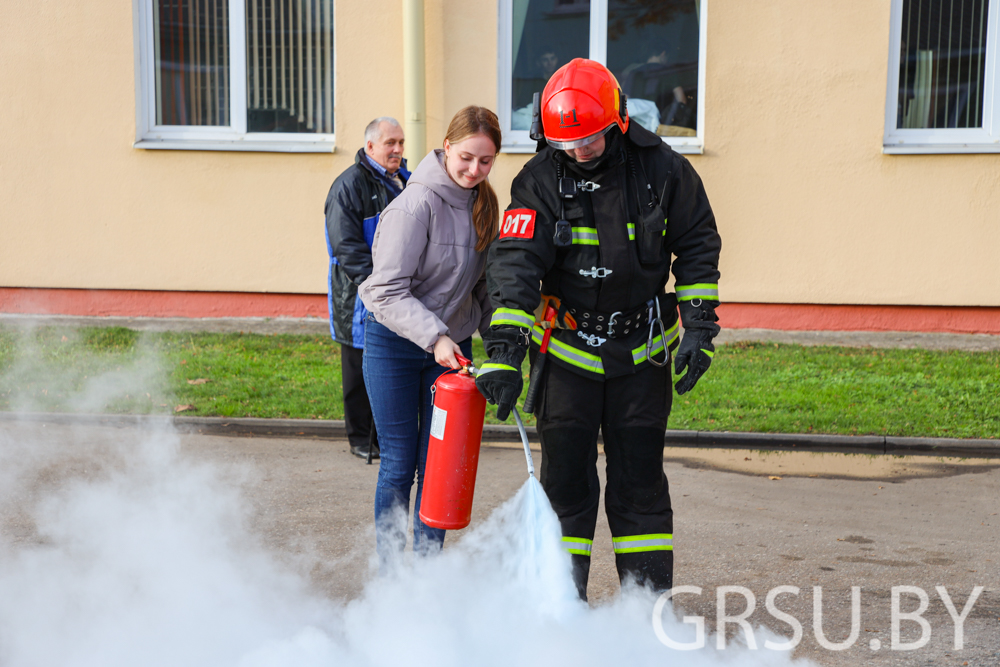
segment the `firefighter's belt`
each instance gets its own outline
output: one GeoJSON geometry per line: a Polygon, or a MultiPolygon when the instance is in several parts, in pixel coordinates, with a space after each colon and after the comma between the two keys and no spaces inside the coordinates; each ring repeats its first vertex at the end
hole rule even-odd
{"type": "Polygon", "coordinates": [[[595,311],[589,311],[581,308],[567,307],[568,313],[574,317],[577,323],[577,329],[586,333],[595,333],[599,336],[612,339],[624,337],[649,323],[649,306],[645,304],[629,312],[622,312],[606,313],[595,311]]]}

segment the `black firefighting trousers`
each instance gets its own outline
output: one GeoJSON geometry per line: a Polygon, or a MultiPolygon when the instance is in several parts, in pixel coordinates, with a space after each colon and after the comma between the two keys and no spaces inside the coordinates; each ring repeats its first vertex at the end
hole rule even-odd
{"type": "Polygon", "coordinates": [[[670,365],[660,368],[647,364],[633,375],[601,381],[587,379],[549,361],[536,410],[542,451],[540,480],[561,523],[564,547],[572,554],[574,577],[581,599],[585,599],[600,494],[597,443],[598,429],[603,433],[606,468],[605,508],[611,529],[618,573],[622,582],[631,579],[661,592],[672,587],[673,558],[672,545],[673,517],[667,479],[663,469],[664,436],[672,398],[670,365]]]}

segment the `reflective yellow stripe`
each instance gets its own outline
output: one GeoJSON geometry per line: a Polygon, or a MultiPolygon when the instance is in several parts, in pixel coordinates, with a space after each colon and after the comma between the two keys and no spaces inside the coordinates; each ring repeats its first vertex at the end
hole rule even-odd
{"type": "Polygon", "coordinates": [[[672,534],[647,534],[645,535],[640,535],[617,537],[612,538],[615,553],[617,554],[673,550],[672,539],[672,534]]]}
{"type": "Polygon", "coordinates": [[[563,546],[569,553],[578,555],[589,556],[591,555],[593,541],[585,538],[567,537],[565,536],[561,538],[563,546]]]}
{"type": "Polygon", "coordinates": [[[586,227],[572,227],[573,244],[586,245],[599,245],[599,240],[596,228],[586,227]]]}
{"type": "MultiPolygon", "coordinates": [[[[600,357],[583,351],[562,342],[553,337],[549,341],[548,352],[557,358],[576,367],[600,374],[604,374],[603,364],[600,357]]],[[[666,330],[666,346],[672,348],[679,338],[679,323],[675,322],[671,327],[666,330]]],[[[638,365],[647,361],[646,344],[644,343],[631,351],[634,364],[638,365]]],[[[664,350],[664,338],[661,334],[654,338],[651,353],[654,357],[664,350]]],[[[536,325],[532,329],[532,337],[535,343],[540,345],[545,331],[536,325]]]]}
{"type": "Polygon", "coordinates": [[[482,365],[478,372],[479,375],[498,370],[508,370],[517,372],[519,370],[509,365],[495,363],[491,363],[487,362],[482,365]]]}
{"type": "MultiPolygon", "coordinates": [[[[563,343],[552,336],[549,341],[548,353],[565,362],[579,368],[599,374],[604,374],[603,364],[599,356],[593,355],[582,351],[563,343]]],[[[544,334],[540,326],[533,326],[532,331],[533,340],[540,345],[544,334]]]]}
{"type": "Polygon", "coordinates": [[[497,308],[492,315],[490,324],[491,326],[500,325],[510,325],[520,327],[531,327],[534,322],[534,318],[533,314],[521,310],[502,308],[497,308]]]}
{"type": "MultiPolygon", "coordinates": [[[[627,227],[629,239],[632,242],[635,238],[635,223],[627,223],[627,227]]],[[[666,231],[665,229],[661,232],[661,236],[665,236],[666,231]]],[[[666,224],[666,220],[663,222],[666,224]]]]}
{"type": "Polygon", "coordinates": [[[679,301],[687,301],[695,299],[712,300],[719,301],[718,284],[703,284],[683,285],[676,285],[676,292],[679,301]]]}

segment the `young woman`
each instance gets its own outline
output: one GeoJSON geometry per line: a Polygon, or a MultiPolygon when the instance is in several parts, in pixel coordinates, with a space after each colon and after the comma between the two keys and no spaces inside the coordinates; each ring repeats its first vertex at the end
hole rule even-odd
{"type": "Polygon", "coordinates": [[[459,111],[451,121],[442,148],[428,154],[412,173],[405,189],[384,211],[373,241],[373,271],[358,291],[370,314],[366,327],[363,373],[379,438],[381,458],[375,501],[377,548],[383,573],[405,546],[405,524],[412,484],[416,476],[417,490],[414,506],[414,551],[420,555],[440,549],[446,532],[424,525],[418,517],[431,418],[431,385],[447,368],[459,368],[456,352],[471,359],[471,333],[488,330],[492,310],[486,292],[484,273],[487,247],[497,234],[499,211],[497,198],[487,179],[501,144],[501,133],[496,114],[482,107],[470,106],[459,111]]]}

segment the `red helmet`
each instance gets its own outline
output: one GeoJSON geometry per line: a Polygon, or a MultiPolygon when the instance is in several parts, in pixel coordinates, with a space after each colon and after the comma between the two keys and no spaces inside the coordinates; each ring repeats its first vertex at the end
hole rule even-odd
{"type": "Polygon", "coordinates": [[[607,132],[616,123],[623,133],[627,131],[629,120],[626,108],[625,98],[615,77],[606,67],[595,61],[581,58],[576,58],[557,70],[548,81],[541,96],[541,118],[546,142],[557,149],[572,149],[591,143],[607,132]]]}

